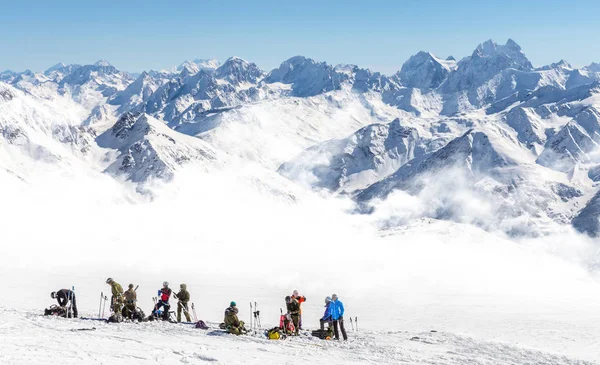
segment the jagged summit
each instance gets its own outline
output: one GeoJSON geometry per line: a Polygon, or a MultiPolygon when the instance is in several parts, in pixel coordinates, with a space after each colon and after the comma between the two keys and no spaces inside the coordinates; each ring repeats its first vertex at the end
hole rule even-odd
{"type": "Polygon", "coordinates": [[[56,64],[47,69],[44,73],[48,74],[49,73],[60,70],[68,66],[61,62],[60,62],[56,64]]]}
{"type": "Polygon", "coordinates": [[[404,63],[398,75],[403,86],[412,87],[423,89],[436,88],[442,84],[446,79],[451,71],[456,70],[456,62],[452,61],[444,60],[438,58],[430,52],[419,51],[416,55],[411,56],[408,61],[404,63]]]}
{"type": "Polygon", "coordinates": [[[237,85],[244,83],[256,84],[259,80],[263,78],[265,73],[255,64],[247,61],[239,57],[235,56],[228,59],[219,67],[215,71],[215,76],[220,79],[224,79],[232,84],[237,85]]]}
{"type": "Polygon", "coordinates": [[[94,63],[94,66],[104,67],[108,67],[112,66],[109,62],[104,59],[101,59],[94,63]]]}

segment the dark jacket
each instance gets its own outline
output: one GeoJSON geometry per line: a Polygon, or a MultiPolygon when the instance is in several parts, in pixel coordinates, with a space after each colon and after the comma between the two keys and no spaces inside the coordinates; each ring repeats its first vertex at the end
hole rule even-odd
{"type": "Polygon", "coordinates": [[[292,300],[288,303],[286,303],[287,310],[289,314],[294,315],[299,315],[300,313],[300,304],[296,299],[292,298],[290,299],[292,300]]]}
{"type": "Polygon", "coordinates": [[[65,306],[68,304],[69,300],[73,300],[74,296],[75,298],[75,294],[73,291],[66,289],[62,289],[56,292],[56,298],[59,305],[60,306],[65,306]]]}

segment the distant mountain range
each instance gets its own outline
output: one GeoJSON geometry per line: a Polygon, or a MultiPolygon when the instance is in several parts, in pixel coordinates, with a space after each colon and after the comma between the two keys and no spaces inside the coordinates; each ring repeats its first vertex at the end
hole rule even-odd
{"type": "MultiPolygon", "coordinates": [[[[510,39],[503,46],[488,40],[476,47],[472,54],[458,61],[451,57],[444,59],[427,52],[419,52],[403,64],[398,72],[389,76],[353,65],[331,65],[300,56],[292,57],[270,72],[236,56],[221,63],[215,60],[190,60],[169,71],[147,71],[135,77],[102,60],[92,65],[54,65],[44,72],[0,72],[0,169],[26,182],[35,164],[43,163],[50,168],[70,170],[89,169],[144,187],[154,180],[170,181],[184,165],[196,165],[206,169],[219,169],[234,161],[260,165],[274,191],[293,196],[291,185],[352,197],[357,203],[357,213],[374,212],[380,203],[399,191],[425,200],[421,215],[473,224],[489,229],[500,229],[512,235],[546,235],[551,225],[569,225],[592,236],[600,236],[600,63],[576,69],[563,60],[543,67],[534,67],[516,42],[510,39]],[[472,216],[467,201],[485,202],[487,212],[472,216]]],[[[389,224],[406,223],[391,218],[389,224]]]]}

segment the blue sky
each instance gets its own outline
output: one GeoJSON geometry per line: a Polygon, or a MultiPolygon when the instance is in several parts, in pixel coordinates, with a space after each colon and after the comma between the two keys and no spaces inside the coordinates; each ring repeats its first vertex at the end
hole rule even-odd
{"type": "Polygon", "coordinates": [[[168,68],[179,64],[186,59],[215,57],[221,61],[235,54],[270,70],[289,57],[303,55],[333,64],[351,63],[386,73],[394,73],[406,59],[420,50],[429,51],[444,58],[451,54],[458,59],[471,53],[478,44],[490,38],[502,44],[510,37],[518,42],[534,65],[548,64],[564,58],[576,66],[587,65],[593,61],[600,62],[599,26],[600,1],[581,0],[574,2],[549,0],[545,1],[462,1],[406,0],[388,1],[324,0],[188,1],[86,0],[40,1],[6,1],[0,8],[0,70],[43,70],[56,63],[92,63],[101,58],[105,58],[120,69],[132,71],[168,68]]]}

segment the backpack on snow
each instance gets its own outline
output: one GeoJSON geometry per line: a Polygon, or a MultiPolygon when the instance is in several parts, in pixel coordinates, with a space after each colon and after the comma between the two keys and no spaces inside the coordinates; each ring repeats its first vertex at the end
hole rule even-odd
{"type": "Polygon", "coordinates": [[[108,322],[111,323],[118,323],[123,322],[123,316],[120,314],[122,313],[114,313],[108,318],[108,322]]]}
{"type": "Polygon", "coordinates": [[[56,316],[65,318],[69,318],[73,315],[71,315],[71,311],[66,308],[55,304],[56,305],[52,305],[44,311],[44,315],[49,316],[56,316]]]}
{"type": "Polygon", "coordinates": [[[282,333],[280,328],[278,327],[274,327],[266,332],[266,336],[271,340],[277,340],[285,338],[285,335],[282,333]]]}
{"type": "Polygon", "coordinates": [[[200,320],[195,324],[195,328],[206,330],[209,329],[209,328],[205,322],[201,320],[200,320]]]}
{"type": "Polygon", "coordinates": [[[286,334],[292,334],[296,331],[290,314],[280,315],[280,323],[279,328],[286,334]]]}
{"type": "Polygon", "coordinates": [[[325,340],[330,340],[333,336],[333,332],[332,328],[327,328],[329,329],[322,329],[324,330],[319,329],[317,330],[313,330],[311,333],[312,336],[325,340]]]}

